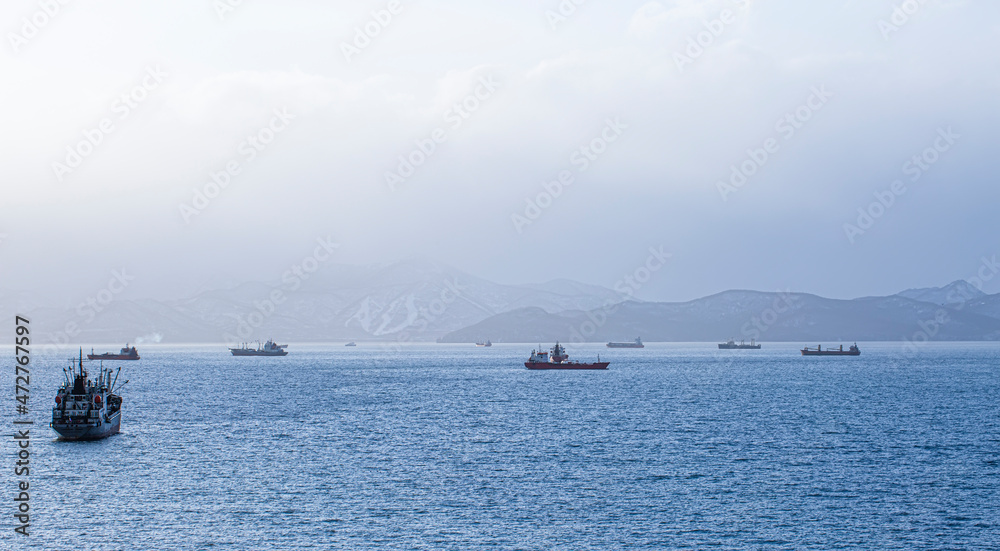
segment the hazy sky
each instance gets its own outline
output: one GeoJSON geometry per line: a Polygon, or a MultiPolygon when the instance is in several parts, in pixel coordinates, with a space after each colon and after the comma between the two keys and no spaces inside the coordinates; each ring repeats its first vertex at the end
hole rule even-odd
{"type": "MultiPolygon", "coordinates": [[[[341,244],[333,261],[358,264],[425,256],[499,282],[520,283],[563,277],[610,286],[645,263],[651,246],[673,255],[640,293],[643,298],[681,301],[731,288],[794,289],[838,298],[891,293],[907,287],[938,285],[977,274],[982,258],[999,255],[997,156],[1000,139],[1000,5],[969,0],[711,1],[510,0],[482,2],[436,0],[294,1],[56,2],[4,1],[0,61],[0,287],[72,294],[102,287],[113,269],[126,269],[137,278],[129,293],[185,292],[219,279],[271,280],[314,250],[317,237],[329,237],[341,244]],[[548,201],[545,182],[573,182],[548,201]],[[734,165],[751,176],[731,181],[734,165]]],[[[985,289],[1000,292],[1000,277],[985,289]]]]}

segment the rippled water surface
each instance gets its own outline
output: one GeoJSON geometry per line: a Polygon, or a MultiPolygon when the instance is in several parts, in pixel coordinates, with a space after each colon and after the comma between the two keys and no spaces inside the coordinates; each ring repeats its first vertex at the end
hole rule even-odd
{"type": "MultiPolygon", "coordinates": [[[[122,434],[96,443],[58,443],[46,422],[64,361],[36,354],[32,380],[34,417],[41,422],[33,441],[32,536],[14,539],[8,527],[0,546],[46,549],[619,549],[623,548],[982,549],[1000,547],[1000,345],[932,345],[907,358],[897,345],[864,344],[861,358],[801,358],[793,345],[766,345],[762,351],[719,351],[709,344],[652,345],[643,350],[609,350],[593,345],[570,346],[569,353],[579,360],[601,357],[612,362],[607,372],[531,372],[521,365],[531,346],[414,345],[397,352],[362,343],[358,347],[293,345],[285,358],[233,358],[221,347],[144,347],[140,362],[126,362],[122,434]]],[[[10,495],[13,447],[8,436],[4,464],[4,495],[10,495]]],[[[3,416],[9,428],[13,396],[6,396],[3,416]]],[[[3,506],[10,526],[10,500],[3,506]]]]}

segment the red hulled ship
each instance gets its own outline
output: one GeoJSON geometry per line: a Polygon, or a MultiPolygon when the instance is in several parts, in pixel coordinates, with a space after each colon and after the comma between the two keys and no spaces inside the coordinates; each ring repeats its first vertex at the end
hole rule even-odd
{"type": "Polygon", "coordinates": [[[524,365],[527,369],[538,370],[565,369],[588,370],[600,370],[607,369],[609,362],[601,362],[598,355],[598,362],[592,363],[582,363],[569,360],[564,348],[557,341],[555,345],[550,352],[551,353],[538,350],[533,350],[531,355],[524,365]]]}

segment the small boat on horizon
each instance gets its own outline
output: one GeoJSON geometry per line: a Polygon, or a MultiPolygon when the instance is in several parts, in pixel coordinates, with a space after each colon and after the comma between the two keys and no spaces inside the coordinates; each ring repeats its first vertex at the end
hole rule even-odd
{"type": "Polygon", "coordinates": [[[284,349],[289,345],[278,345],[270,339],[263,345],[258,344],[258,348],[249,348],[245,342],[240,348],[229,348],[233,356],[284,356],[289,353],[284,349]]]}
{"type": "Polygon", "coordinates": [[[114,354],[109,352],[100,354],[95,354],[93,348],[91,353],[86,356],[90,360],[139,360],[140,358],[135,347],[128,344],[125,345],[127,346],[121,349],[119,354],[114,354]]]}
{"type": "Polygon", "coordinates": [[[726,343],[722,343],[718,344],[718,349],[761,349],[761,344],[756,344],[754,339],[752,339],[750,344],[745,344],[745,341],[741,340],[739,344],[735,343],[734,339],[730,338],[726,343]]]}
{"type": "Polygon", "coordinates": [[[488,339],[484,342],[477,342],[475,343],[477,347],[491,347],[492,345],[491,341],[488,339]]]}
{"type": "Polygon", "coordinates": [[[860,356],[861,352],[856,343],[845,350],[842,344],[837,348],[832,349],[828,348],[824,350],[820,344],[814,349],[807,346],[801,350],[802,356],[860,356]]]}
{"type": "Polygon", "coordinates": [[[582,363],[568,360],[569,356],[561,345],[557,341],[554,347],[548,352],[541,351],[541,347],[537,350],[532,350],[531,357],[524,363],[525,367],[531,370],[551,370],[555,369],[576,370],[606,370],[610,362],[601,362],[598,354],[598,361],[594,363],[582,363]]]}
{"type": "Polygon", "coordinates": [[[638,337],[632,342],[608,342],[606,345],[607,348],[644,348],[644,344],[642,342],[640,337],[638,337]]]}
{"type": "Polygon", "coordinates": [[[355,342],[353,341],[347,343],[343,346],[348,347],[355,347],[357,346],[355,342]]]}

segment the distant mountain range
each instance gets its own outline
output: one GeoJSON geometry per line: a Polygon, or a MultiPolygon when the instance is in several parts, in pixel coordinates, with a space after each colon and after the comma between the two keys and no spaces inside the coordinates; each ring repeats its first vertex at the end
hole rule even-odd
{"type": "MultiPolygon", "coordinates": [[[[902,294],[886,297],[869,297],[850,300],[834,300],[803,293],[768,293],[752,291],[729,291],[684,303],[648,303],[626,302],[615,307],[577,311],[545,312],[536,308],[524,308],[499,314],[467,328],[444,335],[441,342],[468,342],[478,335],[489,335],[493,342],[549,342],[553,340],[595,342],[630,340],[638,336],[649,342],[664,341],[720,341],[729,338],[764,341],[824,342],[925,340],[984,340],[1000,340],[1000,295],[984,295],[963,303],[943,301],[939,304],[908,298],[902,294]]],[[[925,295],[933,298],[952,296],[940,288],[925,295]]]]}
{"type": "MultiPolygon", "coordinates": [[[[283,342],[327,342],[343,340],[370,341],[433,341],[450,332],[472,325],[500,313],[530,306],[552,312],[589,309],[620,300],[617,293],[606,288],[560,279],[537,285],[508,285],[498,284],[425,259],[368,266],[330,265],[306,280],[240,284],[231,288],[209,290],[189,298],[162,301],[149,299],[133,300],[114,299],[97,313],[91,305],[72,309],[40,307],[19,310],[31,315],[40,342],[69,344],[166,342],[183,343],[212,342],[249,342],[272,337],[283,342]]],[[[31,304],[31,297],[16,296],[18,305],[31,304]]],[[[5,311],[10,311],[11,296],[0,302],[5,311]]]]}
{"type": "Polygon", "coordinates": [[[987,295],[962,280],[941,288],[911,289],[892,296],[837,300],[807,294],[730,291],[683,303],[622,301],[625,297],[609,289],[568,280],[526,285],[498,284],[425,259],[402,262],[368,266],[328,265],[303,282],[246,283],[177,300],[112,300],[98,311],[91,307],[67,309],[31,305],[30,297],[11,294],[0,296],[0,307],[9,312],[14,301],[32,318],[38,344],[89,345],[93,343],[239,343],[274,338],[281,342],[387,341],[466,342],[489,339],[495,342],[522,342],[631,340],[640,335],[646,341],[720,341],[729,338],[765,341],[823,342],[920,339],[921,331],[931,340],[1000,340],[1000,295],[987,295]]]}

